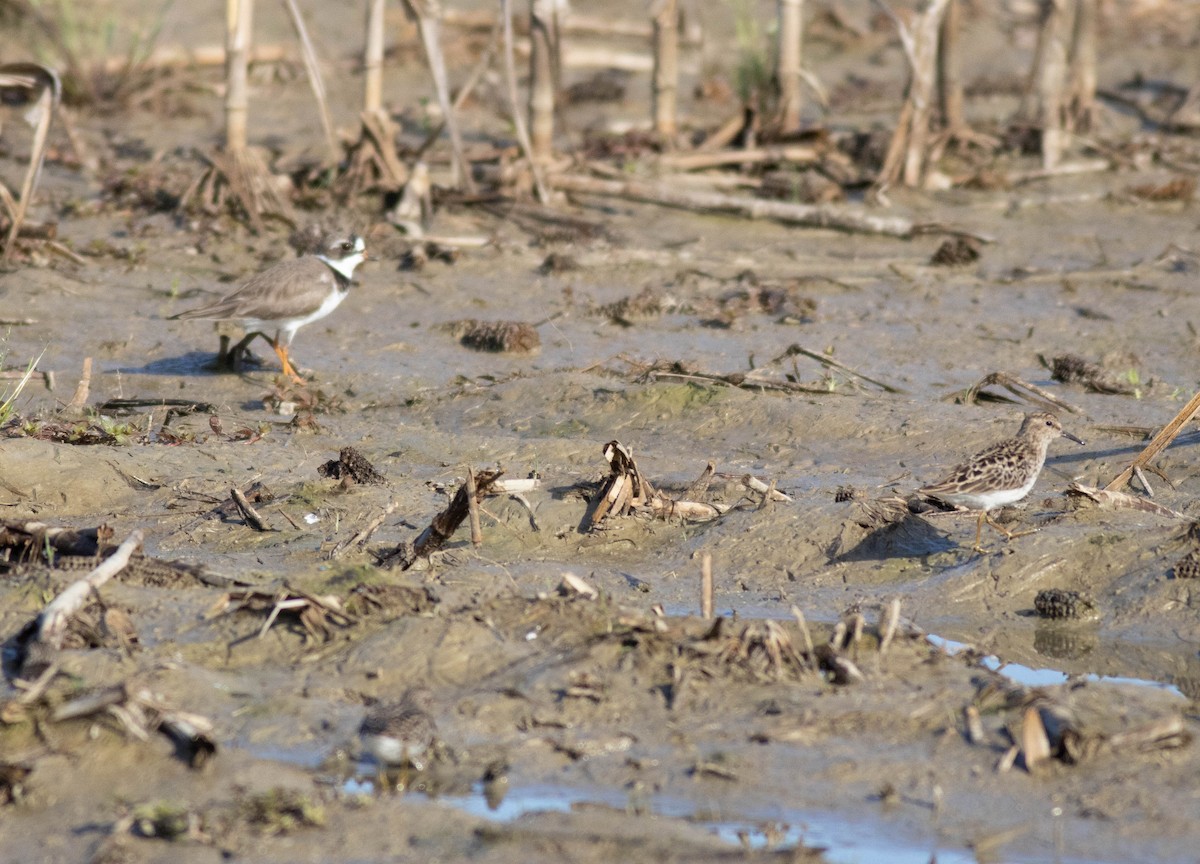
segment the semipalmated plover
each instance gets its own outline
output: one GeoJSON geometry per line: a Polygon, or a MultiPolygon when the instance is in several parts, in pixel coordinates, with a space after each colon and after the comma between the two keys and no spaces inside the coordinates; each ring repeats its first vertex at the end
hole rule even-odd
{"type": "Polygon", "coordinates": [[[297,329],[330,314],[347,295],[355,268],[368,257],[362,237],[352,234],[326,236],[317,252],[278,264],[253,277],[234,292],[211,304],[174,315],[172,319],[198,319],[242,321],[248,334],[234,350],[234,357],[257,335],[262,335],[272,346],[281,361],[283,373],[301,382],[289,359],[288,350],[297,329]]]}
{"type": "Polygon", "coordinates": [[[981,552],[980,539],[984,520],[1009,538],[1013,535],[991,522],[988,511],[1021,500],[1031,491],[1043,467],[1049,442],[1061,436],[1082,445],[1082,440],[1063,429],[1059,419],[1046,412],[1034,412],[1026,415],[1016,436],[988,447],[958,466],[942,481],[920,489],[919,493],[959,507],[980,510],[974,549],[981,552]]]}

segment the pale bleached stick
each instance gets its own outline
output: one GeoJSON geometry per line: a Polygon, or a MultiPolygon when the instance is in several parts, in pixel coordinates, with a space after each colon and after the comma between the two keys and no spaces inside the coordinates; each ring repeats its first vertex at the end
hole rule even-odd
{"type": "Polygon", "coordinates": [[[317,104],[331,164],[336,165],[341,157],[329,110],[326,90],[315,51],[301,13],[294,0],[282,0],[288,11],[302,47],[302,55],[308,79],[317,104]]]}
{"type": "Polygon", "coordinates": [[[672,141],[677,132],[677,93],[678,89],[679,11],[678,0],[659,0],[659,6],[653,15],[654,67],[652,77],[652,113],[655,132],[667,142],[672,141]]]}
{"type": "Polygon", "coordinates": [[[376,113],[382,112],[382,88],[383,76],[382,72],[384,49],[384,12],[385,0],[368,0],[368,18],[366,28],[366,44],[364,54],[364,111],[376,113]]]}
{"type": "Polygon", "coordinates": [[[514,37],[512,19],[512,0],[500,0],[503,18],[503,35],[506,85],[510,101],[511,114],[518,142],[530,166],[538,199],[543,204],[549,203],[549,194],[543,174],[542,167],[534,156],[533,148],[523,114],[520,108],[517,90],[514,50],[514,37]]]}
{"type": "Polygon", "coordinates": [[[530,66],[529,122],[533,159],[540,162],[547,162],[553,154],[556,71],[555,57],[558,47],[557,12],[554,0],[530,0],[530,25],[531,43],[530,66]]]}
{"type": "Polygon", "coordinates": [[[85,605],[91,594],[121,571],[128,563],[133,553],[143,543],[143,533],[140,529],[132,532],[113,554],[84,577],[73,583],[48,604],[39,616],[36,640],[56,650],[60,649],[70,618],[85,605]]]}
{"type": "Polygon", "coordinates": [[[800,127],[802,104],[802,80],[803,0],[777,0],[778,32],[778,57],[776,74],[780,91],[780,128],[784,134],[798,131],[800,127]]]}
{"type": "Polygon", "coordinates": [[[690,210],[730,213],[752,219],[770,219],[784,223],[906,238],[911,237],[915,228],[914,222],[904,217],[878,215],[845,207],[835,208],[762,199],[696,190],[678,190],[659,184],[630,181],[603,180],[574,174],[557,174],[547,180],[551,186],[564,191],[623,198],[690,210]]]}
{"type": "Polygon", "coordinates": [[[701,560],[701,617],[706,620],[712,620],[714,613],[714,593],[712,563],[712,557],[710,553],[704,553],[701,560]]]}
{"type": "Polygon", "coordinates": [[[1042,162],[1043,168],[1051,169],[1061,161],[1067,137],[1063,122],[1064,96],[1067,68],[1067,58],[1068,0],[1051,0],[1043,4],[1043,18],[1041,23],[1044,41],[1042,45],[1043,51],[1040,56],[1041,66],[1037,73],[1040,108],[1042,162]]]}

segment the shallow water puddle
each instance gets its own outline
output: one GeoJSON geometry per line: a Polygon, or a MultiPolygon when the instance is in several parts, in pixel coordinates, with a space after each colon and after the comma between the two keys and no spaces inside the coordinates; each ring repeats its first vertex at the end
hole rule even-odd
{"type": "MultiPolygon", "coordinates": [[[[663,817],[681,819],[707,829],[731,844],[753,850],[822,849],[824,859],[832,864],[862,864],[885,860],[894,864],[926,864],[935,859],[942,864],[974,864],[976,857],[967,850],[946,849],[931,841],[929,846],[896,838],[894,828],[873,820],[851,820],[835,814],[773,808],[771,815],[760,818],[744,814],[739,818],[719,818],[688,800],[658,795],[635,803],[638,808],[663,817]]],[[[470,795],[442,796],[434,800],[472,815],[498,822],[512,822],[524,816],[537,813],[570,812],[580,807],[595,806],[625,809],[635,805],[628,796],[612,790],[596,789],[589,790],[549,785],[536,785],[510,790],[501,801],[489,804],[480,783],[470,795]]],[[[374,783],[361,777],[348,780],[341,786],[345,794],[373,794],[374,783]]]]}
{"type": "MultiPolygon", "coordinates": [[[[1065,684],[1073,677],[1080,678],[1089,682],[1102,682],[1118,684],[1131,684],[1150,687],[1168,692],[1186,700],[1187,698],[1176,685],[1153,680],[1120,676],[1104,676],[1091,673],[1080,676],[1073,676],[1055,669],[1043,668],[1038,669],[1014,663],[1007,663],[994,655],[988,655],[980,660],[981,665],[1008,678],[1018,684],[1030,687],[1041,687],[1065,684]]],[[[929,634],[925,637],[930,643],[952,656],[972,647],[967,644],[929,634]]]]}

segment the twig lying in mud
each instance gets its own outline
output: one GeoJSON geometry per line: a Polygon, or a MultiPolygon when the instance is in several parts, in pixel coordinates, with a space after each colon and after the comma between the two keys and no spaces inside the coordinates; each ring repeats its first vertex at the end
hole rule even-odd
{"type": "Polygon", "coordinates": [[[1200,410],[1200,392],[1197,392],[1167,425],[1162,428],[1159,432],[1127,468],[1106,486],[1105,490],[1114,491],[1120,489],[1133,477],[1136,470],[1145,467],[1178,436],[1183,428],[1200,410]]]}
{"type": "Polygon", "coordinates": [[[255,509],[241,490],[232,486],[230,494],[234,504],[248,526],[257,531],[262,532],[272,530],[263,518],[255,509]]]}
{"type": "Polygon", "coordinates": [[[965,391],[959,391],[943,398],[947,400],[951,399],[967,404],[975,404],[980,397],[982,389],[997,384],[1021,399],[1025,399],[1039,405],[1044,409],[1052,411],[1059,409],[1074,413],[1083,413],[1081,409],[1065,401],[1046,390],[1007,372],[997,371],[987,375],[965,391]]]}
{"type": "Polygon", "coordinates": [[[1151,501],[1108,487],[1102,489],[1075,482],[1067,488],[1067,494],[1085,497],[1106,508],[1113,509],[1126,509],[1146,512],[1190,522],[1194,521],[1191,517],[1151,501]]]}
{"type": "Polygon", "coordinates": [[[160,731],[176,744],[177,754],[193,768],[201,768],[216,752],[217,746],[211,735],[214,724],[205,717],[172,709],[152,694],[149,690],[124,683],[81,696],[58,706],[50,716],[55,723],[104,713],[114,717],[131,737],[146,741],[152,731],[160,731]]]}
{"type": "Polygon", "coordinates": [[[712,562],[712,557],[710,553],[704,553],[701,560],[701,617],[706,620],[712,620],[714,611],[714,596],[712,562]]]}
{"type": "Polygon", "coordinates": [[[870,377],[836,360],[821,352],[814,351],[797,344],[793,343],[785,352],[772,359],[771,364],[775,364],[787,358],[800,355],[810,358],[825,366],[835,368],[852,376],[873,384],[887,392],[895,394],[906,394],[906,390],[870,377]]]}
{"type": "Polygon", "coordinates": [[[16,665],[23,675],[40,673],[54,661],[55,656],[61,649],[71,621],[87,604],[88,600],[107,582],[123,569],[143,540],[142,532],[136,529],[112,554],[83,577],[70,585],[48,604],[19,638],[20,655],[16,665]]]}
{"type": "Polygon", "coordinates": [[[665,206],[702,212],[729,213],[751,219],[769,219],[783,223],[905,238],[910,238],[920,229],[910,219],[897,216],[882,216],[851,209],[799,204],[695,190],[679,190],[662,185],[631,181],[605,180],[580,175],[556,174],[547,178],[548,185],[562,191],[627,199],[665,206]]]}
{"type": "Polygon", "coordinates": [[[473,497],[476,503],[484,497],[496,493],[495,484],[502,474],[503,470],[483,470],[472,474],[476,493],[470,497],[466,483],[461,485],[447,508],[437,514],[412,544],[402,544],[380,558],[379,566],[386,569],[399,565],[402,570],[410,569],[419,558],[428,556],[442,547],[469,515],[470,507],[469,500],[473,497]]]}
{"type": "Polygon", "coordinates": [[[113,536],[112,529],[105,525],[94,528],[74,529],[54,527],[42,522],[22,520],[5,520],[0,523],[0,549],[11,550],[11,558],[15,560],[39,559],[48,563],[55,554],[78,556],[94,556],[99,554],[102,544],[107,543],[113,536]]]}
{"type": "MultiPolygon", "coordinates": [[[[795,500],[785,493],[781,492],[776,488],[774,478],[769,485],[756,477],[747,474],[741,476],[739,483],[744,487],[763,495],[764,502],[769,501],[791,503],[795,500]]],[[[729,476],[721,474],[716,476],[729,476]]]]}
{"type": "Polygon", "coordinates": [[[661,379],[673,379],[723,385],[754,391],[776,391],[790,393],[830,394],[835,392],[826,387],[804,385],[793,381],[783,381],[758,377],[752,377],[753,373],[736,373],[720,374],[692,370],[675,361],[658,360],[648,364],[621,355],[619,358],[632,367],[631,373],[636,381],[643,382],[661,379]]]}
{"type": "Polygon", "coordinates": [[[285,583],[282,588],[274,591],[257,588],[238,589],[226,592],[210,608],[203,617],[207,620],[232,612],[245,611],[266,612],[267,616],[258,633],[259,638],[265,636],[280,615],[286,612],[294,614],[309,638],[319,641],[328,641],[332,634],[330,623],[343,627],[355,624],[356,618],[345,611],[339,598],[333,595],[316,595],[285,583]]]}
{"type": "Polygon", "coordinates": [[[178,409],[176,414],[184,414],[196,412],[213,414],[217,414],[217,407],[211,403],[182,399],[135,399],[110,399],[98,405],[96,410],[102,412],[127,412],[142,408],[150,408],[165,407],[178,409]]]}
{"type": "Polygon", "coordinates": [[[351,538],[336,545],[329,555],[329,559],[335,559],[342,556],[350,548],[354,546],[362,546],[394,511],[398,505],[397,501],[393,499],[388,504],[382,513],[357,532],[351,538]]]}

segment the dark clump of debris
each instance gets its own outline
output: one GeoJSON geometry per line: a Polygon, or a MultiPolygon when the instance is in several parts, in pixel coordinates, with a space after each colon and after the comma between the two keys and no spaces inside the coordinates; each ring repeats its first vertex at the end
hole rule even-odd
{"type": "Polygon", "coordinates": [[[1098,608],[1093,598],[1085,593],[1073,590],[1053,589],[1040,590],[1035,598],[1034,607],[1039,616],[1051,619],[1064,620],[1094,618],[1098,613],[1098,608]]]}
{"type": "Polygon", "coordinates": [[[365,485],[382,485],[386,483],[386,477],[376,470],[372,464],[359,452],[354,447],[345,447],[340,450],[338,459],[329,461],[318,467],[318,473],[323,477],[342,481],[347,484],[354,483],[365,485]]]}
{"type": "Polygon", "coordinates": [[[449,328],[464,346],[475,350],[502,353],[529,353],[540,349],[540,337],[534,325],[524,322],[505,321],[485,322],[469,319],[452,323],[449,328]]]}
{"type": "Polygon", "coordinates": [[[978,260],[980,256],[980,242],[973,238],[962,236],[956,236],[943,242],[930,259],[930,264],[936,266],[959,266],[969,264],[978,260]]]}
{"type": "Polygon", "coordinates": [[[1173,574],[1175,579],[1195,579],[1200,578],[1200,549],[1193,549],[1186,554],[1174,565],[1173,574]]]}
{"type": "Polygon", "coordinates": [[[1136,388],[1131,382],[1121,380],[1098,364],[1090,362],[1077,355],[1068,354],[1052,358],[1049,365],[1053,379],[1063,383],[1077,383],[1096,393],[1129,395],[1134,393],[1136,388]]]}

